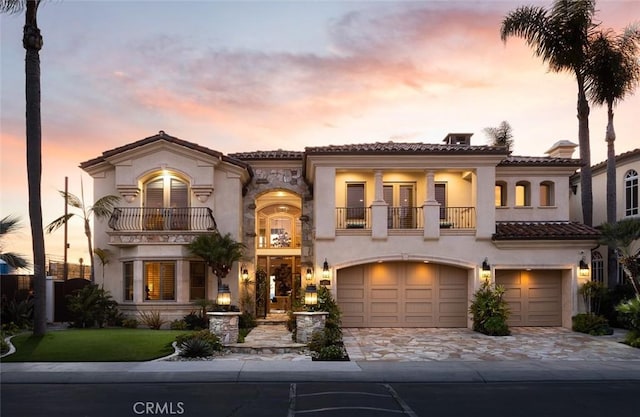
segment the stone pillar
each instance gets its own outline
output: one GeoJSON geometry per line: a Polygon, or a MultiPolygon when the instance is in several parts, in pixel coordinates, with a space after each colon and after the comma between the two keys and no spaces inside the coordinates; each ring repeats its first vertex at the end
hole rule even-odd
{"type": "Polygon", "coordinates": [[[301,343],[308,343],[311,339],[314,331],[324,329],[326,318],[328,316],[328,312],[301,312],[293,312],[296,317],[296,326],[297,330],[296,335],[296,342],[301,343]]]}
{"type": "Polygon", "coordinates": [[[237,312],[208,312],[209,320],[209,330],[218,337],[223,345],[233,344],[237,343],[239,331],[239,316],[243,313],[237,312]]]}

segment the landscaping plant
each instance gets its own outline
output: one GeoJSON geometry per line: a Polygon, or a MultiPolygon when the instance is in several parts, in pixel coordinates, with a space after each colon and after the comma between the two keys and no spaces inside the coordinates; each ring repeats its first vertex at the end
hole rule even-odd
{"type": "Polygon", "coordinates": [[[341,312],[330,291],[324,286],[318,287],[318,305],[312,310],[319,311],[323,311],[328,313],[326,319],[324,328],[313,333],[309,346],[311,353],[313,359],[326,361],[349,360],[348,355],[342,341],[341,318],[341,312]]]}
{"type": "Polygon", "coordinates": [[[180,352],[180,356],[187,357],[203,357],[210,356],[214,353],[222,350],[222,344],[217,336],[207,330],[202,330],[197,332],[186,334],[182,334],[176,337],[176,343],[180,352]]]}
{"type": "Polygon", "coordinates": [[[503,336],[510,335],[510,331],[507,324],[507,320],[510,313],[507,302],[503,298],[505,290],[502,286],[493,287],[488,281],[484,281],[481,286],[474,295],[474,299],[468,311],[472,314],[473,326],[473,330],[487,335],[496,336],[503,336]]]}
{"type": "Polygon", "coordinates": [[[101,328],[106,324],[115,325],[121,323],[123,318],[118,309],[118,303],[114,300],[109,292],[93,284],[90,284],[72,294],[67,296],[67,307],[72,316],[71,327],[85,328],[92,327],[96,325],[101,328]]]}
{"type": "Polygon", "coordinates": [[[161,316],[160,312],[156,311],[141,311],[139,314],[140,319],[138,320],[144,325],[145,325],[151,329],[155,330],[159,330],[166,322],[161,316]]]}

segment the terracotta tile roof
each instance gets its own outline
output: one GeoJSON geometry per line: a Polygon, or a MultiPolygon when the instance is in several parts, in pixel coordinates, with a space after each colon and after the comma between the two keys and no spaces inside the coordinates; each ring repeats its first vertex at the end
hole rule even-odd
{"type": "Polygon", "coordinates": [[[246,168],[246,164],[242,161],[224,156],[222,153],[205,147],[167,134],[161,130],[158,134],[142,139],[132,143],[103,152],[101,156],[81,163],[80,168],[84,169],[103,162],[109,157],[149,144],[160,141],[164,141],[182,146],[211,156],[215,158],[219,158],[223,160],[246,168]]]}
{"type": "Polygon", "coordinates": [[[496,240],[587,240],[598,239],[601,233],[594,228],[578,222],[560,221],[532,221],[530,222],[496,222],[496,232],[491,239],[496,240]]]}
{"type": "Polygon", "coordinates": [[[231,157],[240,160],[302,160],[305,152],[297,151],[290,151],[279,149],[278,150],[266,151],[241,152],[237,153],[232,153],[228,155],[231,157]]]}
{"type": "Polygon", "coordinates": [[[546,157],[515,156],[509,156],[499,163],[498,166],[571,166],[580,167],[582,164],[579,159],[566,158],[546,157]]]}
{"type": "Polygon", "coordinates": [[[483,146],[457,145],[418,143],[378,142],[371,143],[344,145],[332,145],[316,147],[305,147],[305,154],[315,154],[319,155],[326,154],[414,154],[418,153],[427,154],[437,154],[441,153],[454,154],[506,154],[505,147],[483,146]]]}
{"type": "MultiPolygon", "coordinates": [[[[640,157],[640,148],[636,148],[636,149],[629,151],[620,154],[615,157],[616,163],[622,162],[628,159],[632,159],[634,157],[640,157]]],[[[592,171],[606,170],[607,161],[606,160],[592,166],[592,171]]]]}

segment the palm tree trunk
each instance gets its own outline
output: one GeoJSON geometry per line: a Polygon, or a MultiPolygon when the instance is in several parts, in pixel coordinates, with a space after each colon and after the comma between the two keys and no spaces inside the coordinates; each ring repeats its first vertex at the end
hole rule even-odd
{"type": "Polygon", "coordinates": [[[36,20],[38,1],[27,1],[23,37],[23,45],[26,51],[25,60],[26,131],[26,152],[29,202],[29,213],[32,237],[34,280],[34,322],[33,335],[40,336],[46,334],[46,280],[44,235],[41,205],[41,175],[42,169],[41,146],[41,116],[40,107],[41,103],[40,88],[40,66],[39,51],[42,46],[42,38],[36,20]]]}
{"type": "Polygon", "coordinates": [[[580,157],[582,164],[580,177],[581,185],[581,198],[583,218],[583,223],[592,227],[593,219],[592,174],[590,152],[589,123],[589,115],[590,111],[588,102],[586,97],[583,76],[576,70],[576,76],[578,83],[578,91],[577,115],[579,122],[579,141],[580,157]]]}
{"type": "MultiPolygon", "coordinates": [[[[614,143],[616,138],[613,121],[614,119],[613,106],[613,102],[608,102],[608,122],[606,131],[607,153],[606,191],[607,204],[606,208],[607,212],[607,222],[612,224],[616,222],[617,218],[617,208],[616,199],[617,195],[616,186],[616,172],[615,149],[614,143]]],[[[615,248],[608,247],[607,254],[607,286],[613,289],[617,284],[617,268],[618,260],[615,252],[615,248]]]]}
{"type": "Polygon", "coordinates": [[[89,222],[85,215],[84,225],[85,229],[85,234],[88,241],[89,259],[91,263],[90,266],[90,278],[91,284],[95,284],[95,275],[94,260],[93,262],[94,256],[92,244],[92,236],[89,222]]]}

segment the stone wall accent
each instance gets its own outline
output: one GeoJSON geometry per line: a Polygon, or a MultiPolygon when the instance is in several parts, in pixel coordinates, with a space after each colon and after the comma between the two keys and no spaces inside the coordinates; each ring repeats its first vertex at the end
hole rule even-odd
{"type": "Polygon", "coordinates": [[[301,343],[307,343],[311,340],[313,332],[324,329],[326,318],[328,316],[328,312],[295,312],[293,313],[296,317],[296,342],[301,343]]]}
{"type": "Polygon", "coordinates": [[[209,320],[209,330],[218,337],[223,345],[233,344],[237,343],[239,331],[239,316],[243,313],[237,312],[208,312],[209,320]]]}

